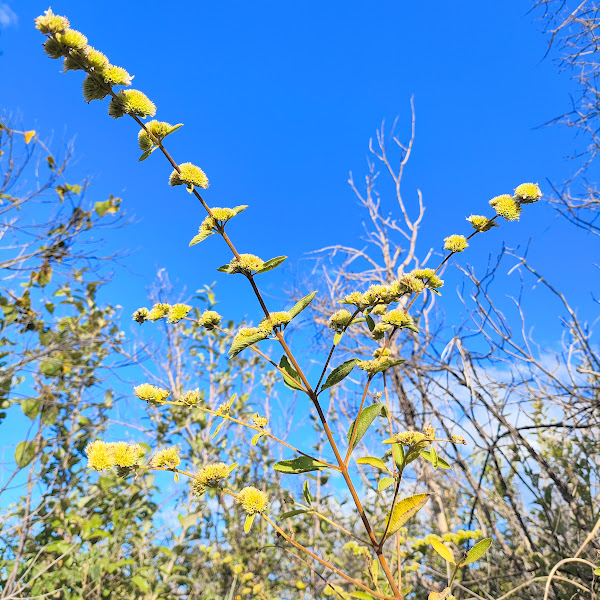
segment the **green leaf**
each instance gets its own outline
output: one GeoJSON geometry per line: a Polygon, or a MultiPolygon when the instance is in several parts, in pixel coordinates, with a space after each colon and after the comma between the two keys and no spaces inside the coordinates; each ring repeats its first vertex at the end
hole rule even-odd
{"type": "MultiPolygon", "coordinates": [[[[189,247],[193,246],[199,243],[208,237],[214,234],[214,232],[210,230],[202,230],[202,231],[192,238],[192,239],[189,243],[189,247]]],[[[228,266],[230,265],[225,265],[228,266]]]]}
{"type": "Polygon", "coordinates": [[[375,327],[375,323],[372,317],[368,314],[366,314],[365,317],[366,322],[368,327],[370,331],[373,331],[375,327]]]}
{"type": "Polygon", "coordinates": [[[328,468],[328,466],[307,456],[302,456],[297,458],[281,461],[275,464],[273,468],[277,471],[286,474],[296,474],[313,471],[316,471],[328,468]]]}
{"type": "Polygon", "coordinates": [[[461,563],[461,566],[467,565],[477,561],[483,557],[491,546],[492,542],[492,538],[485,538],[479,542],[470,550],[465,558],[461,563]]]}
{"type": "Polygon", "coordinates": [[[248,205],[240,205],[238,206],[237,206],[232,209],[234,215],[236,215],[248,208],[248,205]]]}
{"type": "Polygon", "coordinates": [[[41,408],[41,404],[38,398],[27,398],[21,401],[21,408],[23,412],[26,416],[32,420],[34,420],[40,412],[41,408]]]}
{"type": "Polygon", "coordinates": [[[221,421],[217,426],[211,436],[212,439],[214,439],[219,432],[223,425],[225,421],[221,421]]]}
{"type": "Polygon", "coordinates": [[[295,390],[301,391],[305,391],[303,387],[296,383],[296,381],[300,381],[299,375],[293,367],[289,361],[288,357],[284,354],[280,360],[279,367],[289,376],[283,375],[284,379],[284,384],[289,388],[295,390]]]}
{"type": "Polygon", "coordinates": [[[44,375],[48,377],[52,377],[56,376],[60,374],[62,370],[62,363],[57,360],[48,360],[40,362],[40,372],[44,375]]]}
{"type": "Polygon", "coordinates": [[[419,455],[433,464],[435,469],[436,466],[443,469],[448,469],[452,467],[447,461],[437,454],[433,448],[431,449],[434,450],[436,459],[435,459],[430,450],[422,450],[419,455]]]}
{"type": "Polygon", "coordinates": [[[450,592],[450,587],[446,587],[445,589],[440,592],[436,592],[432,591],[428,596],[428,600],[444,600],[449,596],[450,592]]]}
{"type": "Polygon", "coordinates": [[[356,598],[360,600],[374,600],[373,596],[365,592],[359,591],[357,591],[350,594],[351,599],[352,598],[356,598]]]}
{"type": "Polygon", "coordinates": [[[218,271],[227,273],[230,266],[230,264],[228,263],[224,265],[222,265],[216,269],[218,271]]]}
{"type": "Polygon", "coordinates": [[[177,124],[172,126],[165,134],[163,138],[167,136],[176,131],[183,126],[183,123],[179,123],[177,124]]]}
{"type": "Polygon", "coordinates": [[[65,188],[69,191],[77,195],[79,195],[83,189],[81,185],[77,184],[67,184],[69,183],[65,184],[65,188]]]}
{"type": "Polygon", "coordinates": [[[352,423],[347,436],[347,440],[349,444],[356,426],[356,433],[352,444],[351,451],[355,448],[377,416],[384,413],[385,409],[384,405],[380,403],[376,403],[363,409],[358,419],[358,424],[355,419],[352,423]]]}
{"type": "Polygon", "coordinates": [[[310,493],[309,484],[308,478],[304,483],[303,486],[303,495],[306,502],[310,507],[312,504],[312,497],[310,493]]]}
{"type": "Polygon", "coordinates": [[[153,146],[153,147],[143,153],[138,160],[140,162],[145,160],[158,148],[157,146],[153,146]]]}
{"type": "Polygon", "coordinates": [[[263,437],[265,434],[261,432],[258,433],[252,437],[251,441],[251,445],[254,446],[256,446],[261,437],[263,437]]]}
{"type": "Polygon", "coordinates": [[[265,262],[261,268],[255,273],[259,274],[262,273],[267,272],[274,269],[281,264],[287,259],[287,256],[280,256],[271,259],[265,262]]]}
{"type": "Polygon", "coordinates": [[[280,520],[282,520],[296,516],[300,514],[305,514],[310,512],[309,510],[303,509],[294,509],[289,511],[288,511],[280,515],[280,520]]]}
{"type": "Polygon", "coordinates": [[[48,406],[42,410],[41,417],[41,424],[48,426],[53,425],[56,421],[59,415],[59,408],[56,406],[48,406]]]}
{"type": "Polygon", "coordinates": [[[27,466],[34,460],[35,456],[35,446],[34,442],[23,441],[18,444],[15,450],[14,456],[17,467],[21,469],[27,466]]]}
{"type": "Polygon", "coordinates": [[[248,514],[246,517],[244,525],[244,533],[248,533],[256,516],[256,513],[252,514],[248,514]]]}
{"type": "Polygon", "coordinates": [[[333,345],[336,346],[340,341],[344,333],[345,332],[336,332],[334,336],[333,345]]]}
{"type": "Polygon", "coordinates": [[[294,318],[307,307],[308,307],[316,295],[317,293],[316,291],[306,296],[299,301],[288,311],[290,315],[294,318]]]}
{"type": "Polygon", "coordinates": [[[452,564],[456,564],[451,550],[442,543],[437,540],[431,540],[431,544],[434,550],[445,560],[452,564]]]}
{"type": "Polygon", "coordinates": [[[395,533],[427,503],[430,494],[424,493],[414,495],[403,499],[396,503],[387,516],[385,524],[387,526],[389,521],[389,527],[387,530],[386,539],[395,533]]]}
{"type": "Polygon", "coordinates": [[[115,213],[119,211],[119,206],[121,202],[121,198],[116,198],[111,194],[108,200],[100,202],[95,202],[94,209],[100,218],[106,214],[115,213]]]}
{"type": "Polygon", "coordinates": [[[378,469],[389,473],[390,472],[388,468],[382,459],[375,457],[367,456],[365,457],[361,457],[356,460],[357,464],[368,465],[378,469]]]}
{"type": "Polygon", "coordinates": [[[401,470],[403,469],[405,456],[405,450],[403,444],[393,443],[392,446],[392,455],[395,463],[398,469],[401,470]]]}
{"type": "Polygon", "coordinates": [[[253,344],[263,340],[268,337],[268,333],[258,332],[256,334],[237,340],[234,339],[234,341],[229,351],[229,357],[232,358],[234,357],[242,351],[253,344]]]}
{"type": "Polygon", "coordinates": [[[350,374],[354,367],[361,360],[354,358],[343,363],[331,371],[322,386],[320,391],[327,389],[335,385],[341,381],[350,374]]]}
{"type": "Polygon", "coordinates": [[[378,489],[379,491],[383,491],[391,486],[395,483],[395,479],[391,477],[384,477],[378,481],[378,489]]]}
{"type": "Polygon", "coordinates": [[[148,580],[144,577],[140,575],[136,575],[130,580],[143,592],[148,592],[150,588],[150,586],[148,580]]]}

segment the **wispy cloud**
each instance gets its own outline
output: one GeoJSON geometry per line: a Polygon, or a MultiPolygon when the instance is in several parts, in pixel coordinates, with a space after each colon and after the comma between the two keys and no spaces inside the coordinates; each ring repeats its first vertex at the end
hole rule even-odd
{"type": "Polygon", "coordinates": [[[18,18],[17,14],[13,11],[7,3],[0,3],[0,28],[5,28],[18,22],[18,18]]]}

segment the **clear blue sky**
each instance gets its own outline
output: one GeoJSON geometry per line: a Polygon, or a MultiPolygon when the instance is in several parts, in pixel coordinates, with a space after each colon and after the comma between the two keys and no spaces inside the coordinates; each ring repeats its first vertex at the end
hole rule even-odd
{"type": "MultiPolygon", "coordinates": [[[[212,206],[251,205],[230,227],[239,250],[268,258],[287,253],[292,265],[308,252],[333,243],[360,245],[362,215],[346,182],[351,169],[359,182],[365,172],[368,141],[384,118],[389,124],[399,115],[400,132],[409,132],[411,98],[414,94],[418,137],[403,189],[416,202],[416,188],[422,190],[427,209],[420,251],[441,247],[441,239],[452,233],[469,232],[464,217],[488,211],[487,200],[525,181],[537,181],[548,194],[547,178],[560,182],[574,167],[564,158],[574,150],[573,133],[557,127],[536,128],[569,108],[574,86],[550,59],[543,60],[547,43],[528,1],[496,2],[335,1],[325,2],[147,2],[62,0],[52,3],[53,12],[69,16],[73,27],[88,35],[90,43],[135,76],[134,84],[158,105],[157,119],[186,124],[167,141],[177,161],[200,164],[212,182],[205,196],[212,206]]],[[[0,106],[51,141],[55,151],[74,138],[76,162],[69,178],[75,183],[88,174],[94,179],[89,194],[101,201],[111,192],[124,198],[123,207],[136,223],[107,237],[107,248],[136,250],[105,294],[123,306],[125,316],[145,302],[146,290],[158,267],[166,267],[173,280],[188,282],[191,289],[216,280],[225,315],[260,317],[242,279],[217,273],[213,270],[230,259],[228,251],[216,236],[189,250],[187,246],[205,215],[188,193],[165,185],[171,168],[157,155],[139,164],[135,124],[129,119],[112,120],[106,113],[107,102],[84,103],[81,93],[82,73],[61,74],[61,63],[47,58],[40,47],[44,39],[33,27],[33,20],[48,4],[31,0],[3,0],[0,7],[14,11],[15,19],[5,19],[0,36],[0,106]],[[248,303],[237,309],[224,297],[234,292],[248,303]]],[[[597,271],[585,257],[593,255],[595,241],[557,218],[549,207],[529,206],[520,222],[492,232],[465,260],[481,264],[505,242],[511,247],[533,240],[530,256],[535,265],[569,292],[574,304],[594,316],[589,290],[597,271]]],[[[534,313],[544,338],[556,341],[559,324],[554,307],[543,305],[534,313]],[[553,328],[546,337],[544,323],[553,328]]],[[[260,280],[269,295],[281,296],[283,271],[278,270],[260,280]]],[[[459,280],[456,272],[445,277],[455,287],[459,280]]]]}

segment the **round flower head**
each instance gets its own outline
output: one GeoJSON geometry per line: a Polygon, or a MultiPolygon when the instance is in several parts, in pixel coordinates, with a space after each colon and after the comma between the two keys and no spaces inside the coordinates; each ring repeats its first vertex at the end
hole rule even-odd
{"type": "Polygon", "coordinates": [[[186,316],[191,311],[192,307],[188,305],[184,304],[175,304],[170,307],[167,317],[167,323],[177,323],[186,316]]]}
{"type": "Polygon", "coordinates": [[[66,56],[69,52],[68,48],[62,44],[61,44],[59,40],[53,37],[47,39],[43,45],[45,53],[51,58],[57,59],[63,56],[66,56]]]}
{"type": "Polygon", "coordinates": [[[108,444],[100,440],[97,440],[87,445],[85,449],[85,453],[88,458],[88,467],[98,470],[106,470],[110,469],[115,465],[114,456],[108,444]]]}
{"type": "Polygon", "coordinates": [[[470,222],[474,229],[479,232],[485,232],[489,230],[493,227],[497,227],[499,226],[496,222],[491,220],[484,216],[478,215],[472,215],[465,220],[470,222]]]}
{"type": "Polygon", "coordinates": [[[147,315],[147,319],[152,321],[156,321],[161,319],[167,316],[171,308],[170,304],[164,303],[155,303],[152,309],[147,315]]]}
{"type": "Polygon", "coordinates": [[[251,515],[264,512],[268,505],[268,496],[263,492],[252,486],[248,486],[241,490],[238,497],[238,502],[247,514],[251,515]]]}
{"type": "Polygon", "coordinates": [[[258,329],[262,332],[267,333],[271,333],[275,327],[286,325],[290,322],[292,318],[290,314],[286,311],[280,311],[278,312],[272,312],[269,317],[265,317],[259,324],[258,329]]]}
{"type": "Polygon", "coordinates": [[[129,74],[124,68],[109,64],[101,69],[101,73],[104,80],[107,84],[112,85],[122,85],[126,86],[131,85],[132,78],[129,74]]]}
{"type": "Polygon", "coordinates": [[[150,116],[154,116],[156,112],[156,107],[143,92],[133,89],[126,89],[118,92],[117,96],[112,98],[108,108],[109,115],[115,118],[119,118],[126,114],[137,116],[143,118],[150,116]]]}
{"type": "Polygon", "coordinates": [[[255,255],[249,254],[242,254],[237,258],[232,258],[226,272],[232,274],[237,273],[241,273],[249,275],[258,270],[264,265],[264,261],[255,255]]]}
{"type": "Polygon", "coordinates": [[[406,293],[416,293],[420,292],[424,289],[425,285],[422,280],[415,277],[411,274],[405,274],[398,280],[399,288],[404,289],[406,293]]]}
{"type": "Polygon", "coordinates": [[[393,436],[393,441],[405,445],[411,445],[421,443],[427,441],[427,437],[424,433],[415,431],[407,431],[405,432],[401,432],[393,436]]]}
{"type": "Polygon", "coordinates": [[[268,422],[268,418],[259,415],[258,413],[254,413],[252,417],[254,425],[257,427],[263,428],[267,426],[268,422]]]}
{"type": "Polygon", "coordinates": [[[229,476],[229,475],[237,465],[236,464],[229,466],[222,462],[211,464],[212,465],[207,465],[200,470],[196,475],[192,484],[192,490],[195,495],[200,496],[208,489],[219,487],[221,480],[229,476]]]}
{"type": "Polygon", "coordinates": [[[199,324],[203,327],[209,330],[213,329],[221,323],[222,317],[215,311],[204,311],[199,320],[199,324]]]}
{"type": "Polygon", "coordinates": [[[521,203],[532,203],[538,201],[542,197],[542,193],[538,185],[533,183],[524,183],[515,188],[515,199],[521,203]]]}
{"type": "Polygon", "coordinates": [[[462,252],[469,246],[465,237],[466,236],[454,234],[444,239],[444,249],[453,252],[462,252]]]}
{"type": "Polygon", "coordinates": [[[59,42],[68,48],[76,50],[80,50],[86,47],[87,43],[87,37],[80,32],[72,29],[67,29],[62,33],[58,33],[56,36],[59,42]]]}
{"type": "Polygon", "coordinates": [[[508,194],[504,194],[496,197],[489,201],[490,204],[494,209],[498,215],[504,218],[508,221],[518,220],[522,210],[520,205],[513,197],[508,194]]]}
{"type": "Polygon", "coordinates": [[[72,52],[65,56],[63,63],[63,72],[67,72],[70,70],[84,70],[87,66],[85,58],[78,52],[72,52]]]}
{"type": "Polygon", "coordinates": [[[150,466],[162,468],[175,469],[181,462],[178,452],[178,447],[172,447],[170,448],[166,448],[159,451],[153,456],[150,462],[150,466]]]}
{"type": "Polygon", "coordinates": [[[51,9],[45,11],[44,16],[39,16],[34,20],[36,29],[37,29],[44,34],[54,34],[61,33],[68,29],[70,24],[69,20],[65,17],[54,14],[51,9]]]}
{"type": "Polygon", "coordinates": [[[106,55],[90,46],[87,46],[84,50],[84,55],[87,62],[88,66],[93,68],[97,70],[101,70],[109,65],[109,61],[106,55]]]}
{"type": "Polygon", "coordinates": [[[169,123],[152,120],[145,125],[146,129],[141,129],[138,135],[138,143],[141,150],[146,151],[152,148],[156,144],[149,134],[150,132],[158,141],[162,141],[172,127],[169,123]]]}
{"type": "Polygon", "coordinates": [[[157,402],[161,402],[165,401],[170,394],[168,391],[158,387],[151,384],[146,383],[136,386],[134,389],[134,393],[139,399],[144,400],[148,402],[152,401],[157,402]]]}
{"type": "Polygon", "coordinates": [[[371,306],[375,305],[379,303],[383,303],[387,304],[386,300],[388,299],[388,287],[380,284],[376,284],[369,287],[367,291],[363,293],[362,299],[362,303],[366,306],[371,306]]]}
{"type": "Polygon", "coordinates": [[[226,221],[230,220],[234,215],[235,217],[235,212],[230,208],[214,207],[210,209],[215,220],[222,221],[226,221]]]}
{"type": "Polygon", "coordinates": [[[137,465],[139,460],[146,454],[146,450],[139,444],[129,444],[125,442],[117,442],[109,444],[113,457],[115,466],[129,468],[137,465]]]}
{"type": "Polygon", "coordinates": [[[202,169],[191,163],[182,163],[179,167],[179,172],[175,169],[171,174],[169,180],[169,186],[175,186],[179,185],[196,186],[205,189],[209,187],[209,182],[206,175],[202,169]]]}
{"type": "Polygon", "coordinates": [[[150,312],[146,307],[143,307],[138,309],[132,314],[132,319],[141,324],[148,320],[148,316],[150,312]]]}
{"type": "Polygon", "coordinates": [[[364,310],[366,306],[363,301],[363,293],[356,291],[352,292],[343,298],[339,303],[344,304],[350,304],[356,306],[360,310],[364,310]]]}
{"type": "Polygon", "coordinates": [[[387,309],[387,305],[383,304],[376,304],[371,311],[371,315],[381,316],[386,313],[387,309]]]}
{"type": "Polygon", "coordinates": [[[386,333],[391,327],[391,326],[385,323],[378,323],[374,328],[371,333],[374,340],[378,340],[383,339],[386,333]]]}
{"type": "Polygon", "coordinates": [[[466,444],[466,442],[463,436],[455,434],[452,434],[451,438],[454,443],[459,444],[466,444]]]}
{"type": "Polygon", "coordinates": [[[382,323],[385,324],[390,325],[394,327],[401,328],[413,325],[413,321],[410,316],[400,309],[394,309],[385,314],[382,318],[382,323]]]}
{"type": "Polygon", "coordinates": [[[333,314],[330,318],[329,324],[329,328],[335,331],[342,330],[349,325],[352,318],[352,315],[350,311],[346,309],[341,309],[333,314]]]}
{"type": "Polygon", "coordinates": [[[423,269],[417,269],[412,271],[411,274],[414,277],[421,280],[428,288],[432,289],[436,289],[442,287],[445,283],[437,275],[433,269],[429,268],[423,269]]]}
{"type": "Polygon", "coordinates": [[[186,404],[190,406],[192,406],[198,403],[200,399],[200,394],[199,390],[192,390],[190,391],[189,391],[183,396],[182,401],[186,404]]]}
{"type": "Polygon", "coordinates": [[[95,76],[88,74],[84,80],[83,85],[83,94],[85,101],[89,103],[93,100],[102,99],[108,95],[110,91],[110,88],[107,84],[100,80],[95,76]]]}
{"type": "Polygon", "coordinates": [[[423,430],[423,433],[428,440],[435,440],[435,428],[432,426],[425,426],[423,430]]]}

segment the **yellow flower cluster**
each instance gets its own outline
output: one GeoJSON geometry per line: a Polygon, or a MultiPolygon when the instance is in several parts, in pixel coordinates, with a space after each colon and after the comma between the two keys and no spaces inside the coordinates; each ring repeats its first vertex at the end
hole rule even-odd
{"type": "Polygon", "coordinates": [[[162,468],[175,469],[181,462],[178,452],[177,446],[160,450],[153,456],[150,462],[150,466],[155,467],[162,468]]]}
{"type": "Polygon", "coordinates": [[[227,273],[232,274],[241,273],[249,275],[258,270],[264,265],[264,261],[257,256],[250,254],[242,254],[237,258],[233,258],[230,263],[227,269],[227,273]]]}
{"type": "Polygon", "coordinates": [[[90,46],[87,46],[84,50],[84,56],[88,66],[93,68],[96,70],[101,70],[109,66],[109,61],[106,55],[90,46]]]}
{"type": "Polygon", "coordinates": [[[371,376],[375,374],[386,370],[392,366],[396,361],[391,357],[391,353],[389,349],[376,348],[374,352],[374,358],[370,360],[361,361],[357,363],[357,367],[367,372],[371,376]]]}
{"type": "Polygon", "coordinates": [[[268,422],[268,421],[267,417],[260,416],[258,413],[254,413],[252,417],[253,422],[256,427],[258,427],[263,428],[267,426],[268,422]]]}
{"type": "Polygon", "coordinates": [[[290,322],[292,318],[290,314],[287,311],[271,312],[269,317],[265,317],[259,324],[258,328],[260,332],[268,334],[272,333],[275,328],[280,326],[286,325],[290,322]]]}
{"type": "Polygon", "coordinates": [[[167,316],[171,307],[168,303],[156,303],[149,312],[146,316],[147,320],[153,321],[153,322],[161,319],[167,316]]]}
{"type": "Polygon", "coordinates": [[[169,186],[175,186],[179,185],[196,186],[205,189],[209,187],[209,181],[205,173],[200,167],[188,162],[179,165],[179,171],[174,169],[169,178],[169,186]]]}
{"type": "Polygon", "coordinates": [[[437,289],[443,286],[444,282],[436,274],[434,269],[428,268],[418,269],[412,271],[411,275],[416,278],[422,281],[428,287],[432,289],[437,289]]]}
{"type": "Polygon", "coordinates": [[[222,317],[216,311],[212,311],[208,310],[203,312],[199,319],[199,324],[203,327],[209,330],[213,329],[221,323],[222,317]]]}
{"type": "Polygon", "coordinates": [[[54,34],[61,33],[68,29],[70,24],[69,20],[65,17],[54,14],[51,9],[45,11],[44,16],[39,16],[34,20],[36,29],[37,29],[44,34],[54,34]]]}
{"type": "Polygon", "coordinates": [[[400,328],[406,327],[414,325],[411,317],[406,313],[400,309],[395,309],[386,313],[382,318],[382,323],[395,327],[400,328]]]}
{"type": "Polygon", "coordinates": [[[132,77],[124,68],[109,64],[102,69],[101,72],[102,77],[105,83],[109,84],[110,86],[117,85],[127,86],[131,85],[132,77]]]}
{"type": "Polygon", "coordinates": [[[488,231],[493,227],[499,227],[498,223],[484,216],[480,215],[472,215],[466,219],[473,227],[476,231],[480,232],[484,232],[488,231]]]}
{"type": "Polygon", "coordinates": [[[138,142],[139,148],[143,151],[149,150],[156,144],[149,134],[150,133],[160,142],[168,133],[171,129],[172,125],[166,122],[161,122],[156,120],[152,120],[145,125],[146,129],[141,129],[138,134],[138,142]]]}
{"type": "Polygon", "coordinates": [[[167,316],[167,322],[173,324],[171,323],[176,323],[187,316],[187,314],[191,311],[192,307],[188,305],[184,304],[175,304],[170,306],[167,316]]]}
{"type": "Polygon", "coordinates": [[[182,401],[186,404],[190,406],[197,404],[200,400],[200,393],[198,389],[196,390],[190,390],[182,397],[182,401]]]}
{"type": "Polygon", "coordinates": [[[219,487],[221,480],[229,476],[238,464],[228,465],[222,462],[204,466],[196,475],[192,483],[192,490],[195,495],[200,496],[204,494],[207,489],[215,488],[219,487]]]}
{"type": "Polygon", "coordinates": [[[140,399],[148,402],[152,401],[157,402],[163,402],[167,399],[170,394],[168,391],[148,383],[143,384],[139,385],[134,388],[134,394],[140,399]]]}
{"type": "Polygon", "coordinates": [[[452,434],[451,438],[454,443],[459,444],[466,444],[465,438],[463,436],[456,434],[452,434]]]}
{"type": "Polygon", "coordinates": [[[83,91],[84,100],[89,103],[93,100],[102,99],[109,94],[111,88],[103,82],[98,80],[98,78],[91,75],[88,75],[84,80],[82,89],[83,91]]]}
{"type": "Polygon", "coordinates": [[[140,324],[148,320],[148,316],[150,312],[146,307],[142,307],[138,309],[132,314],[132,319],[140,324]]]}
{"type": "Polygon", "coordinates": [[[424,432],[412,431],[406,431],[395,434],[389,441],[386,440],[387,443],[399,443],[408,446],[424,442],[429,440],[428,436],[424,432]]]}
{"type": "Polygon", "coordinates": [[[69,49],[78,50],[84,49],[87,44],[87,37],[80,32],[72,29],[66,29],[64,32],[56,34],[56,39],[64,46],[69,49]]]}
{"type": "Polygon", "coordinates": [[[518,186],[514,191],[515,199],[519,202],[523,204],[532,203],[536,202],[541,199],[542,195],[543,195],[538,185],[533,183],[523,183],[518,186]]]}
{"type": "Polygon", "coordinates": [[[464,251],[468,247],[468,243],[466,239],[463,235],[454,234],[444,239],[444,249],[454,253],[464,251]]]}
{"type": "Polygon", "coordinates": [[[497,196],[489,201],[489,203],[494,209],[498,215],[504,218],[508,221],[518,220],[522,211],[520,203],[513,198],[510,194],[505,194],[503,195],[497,196]]]}
{"type": "Polygon", "coordinates": [[[346,309],[341,309],[333,314],[330,318],[329,325],[330,328],[335,331],[340,331],[347,327],[350,323],[352,316],[351,312],[346,309]]]}
{"type": "Polygon", "coordinates": [[[144,118],[156,115],[156,105],[141,91],[133,89],[125,89],[118,92],[116,96],[111,99],[108,110],[110,116],[114,118],[119,118],[127,114],[144,118]]]}
{"type": "Polygon", "coordinates": [[[384,323],[378,323],[374,328],[371,333],[374,340],[378,340],[383,339],[387,331],[391,330],[391,325],[384,323]]]}
{"type": "Polygon", "coordinates": [[[131,444],[124,442],[115,442],[107,443],[97,439],[86,446],[85,451],[88,458],[88,467],[98,470],[107,470],[116,467],[130,468],[138,465],[145,455],[147,451],[139,444],[131,444]]]}
{"type": "Polygon", "coordinates": [[[247,486],[240,491],[238,498],[238,502],[247,514],[252,515],[264,512],[268,505],[268,498],[267,494],[256,488],[251,486],[247,486]]]}

